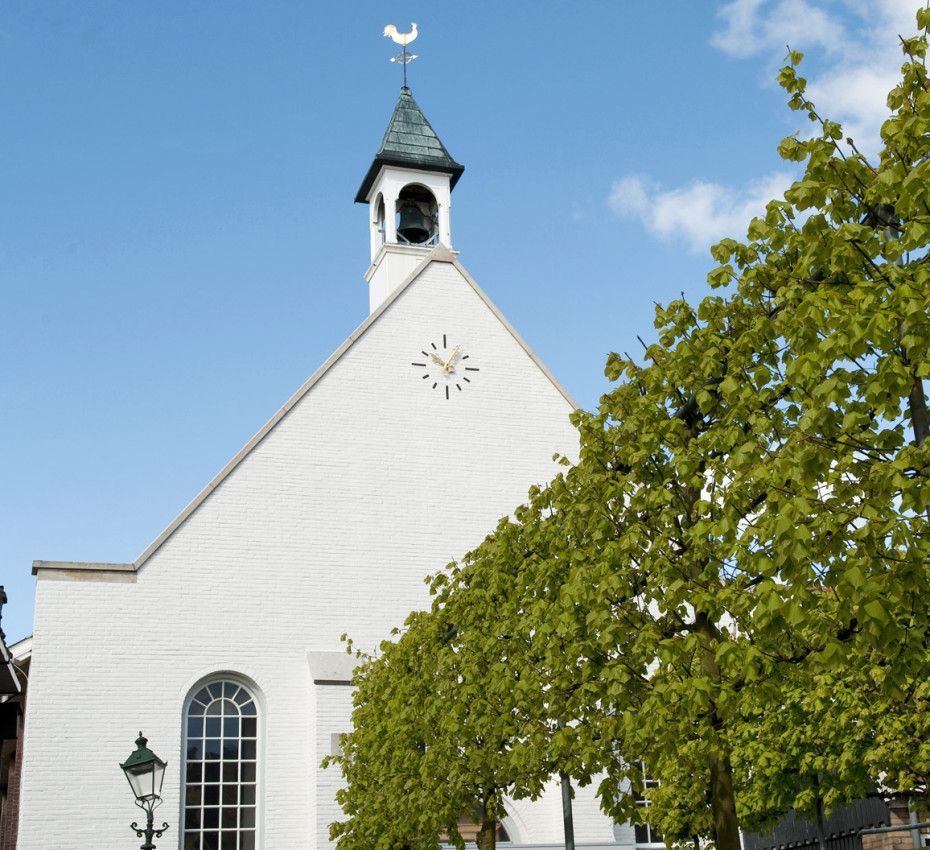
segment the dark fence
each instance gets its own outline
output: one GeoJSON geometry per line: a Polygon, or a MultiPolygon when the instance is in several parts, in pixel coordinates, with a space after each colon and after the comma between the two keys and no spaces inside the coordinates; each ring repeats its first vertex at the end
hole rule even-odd
{"type": "MultiPolygon", "coordinates": [[[[862,844],[857,832],[864,828],[886,826],[890,823],[888,806],[878,797],[864,799],[835,809],[825,818],[824,828],[827,850],[861,850],[862,844]]],[[[816,848],[818,843],[816,822],[803,819],[793,811],[781,817],[771,831],[743,833],[744,850],[787,850],[791,848],[816,848]]]]}

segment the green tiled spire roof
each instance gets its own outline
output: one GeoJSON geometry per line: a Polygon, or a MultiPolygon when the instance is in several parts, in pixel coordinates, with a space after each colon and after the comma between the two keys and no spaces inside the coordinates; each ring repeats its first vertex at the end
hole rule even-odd
{"type": "Polygon", "coordinates": [[[381,167],[386,164],[451,174],[450,186],[454,187],[465,168],[452,158],[413,98],[409,88],[403,87],[383,140],[354,200],[359,203],[366,203],[368,195],[381,167]]]}

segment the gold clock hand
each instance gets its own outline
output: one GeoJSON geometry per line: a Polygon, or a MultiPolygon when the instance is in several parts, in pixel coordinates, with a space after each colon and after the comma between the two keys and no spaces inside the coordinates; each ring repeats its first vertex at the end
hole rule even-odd
{"type": "Polygon", "coordinates": [[[442,367],[445,368],[445,363],[441,357],[435,353],[430,354],[431,358],[442,367]]]}
{"type": "Polygon", "coordinates": [[[459,356],[460,350],[460,346],[456,346],[453,350],[447,361],[445,362],[444,367],[445,371],[449,372],[452,371],[451,366],[454,360],[459,356]]]}

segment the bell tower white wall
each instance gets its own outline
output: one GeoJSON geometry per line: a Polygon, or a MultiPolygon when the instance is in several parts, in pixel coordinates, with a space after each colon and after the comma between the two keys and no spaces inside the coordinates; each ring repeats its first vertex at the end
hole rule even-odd
{"type": "Polygon", "coordinates": [[[368,283],[370,312],[374,312],[409,274],[428,256],[434,245],[412,245],[399,241],[396,226],[396,215],[398,198],[405,187],[412,185],[423,186],[431,192],[437,204],[438,222],[437,238],[439,244],[451,249],[451,179],[449,174],[412,168],[382,166],[368,196],[371,264],[365,274],[365,279],[368,283]]]}

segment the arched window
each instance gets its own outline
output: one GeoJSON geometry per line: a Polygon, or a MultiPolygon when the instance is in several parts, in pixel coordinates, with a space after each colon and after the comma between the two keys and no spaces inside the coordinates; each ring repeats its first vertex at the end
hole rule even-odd
{"type": "Polygon", "coordinates": [[[376,230],[379,235],[378,244],[384,244],[386,237],[386,226],[385,221],[386,217],[385,210],[385,205],[383,195],[379,194],[373,208],[373,224],[376,230]]]}
{"type": "Polygon", "coordinates": [[[396,203],[396,223],[397,241],[402,244],[425,245],[431,246],[438,243],[438,206],[435,198],[430,190],[420,184],[409,184],[400,191],[396,203]]]}
{"type": "Polygon", "coordinates": [[[257,760],[258,719],[255,698],[242,684],[224,679],[204,685],[194,693],[186,709],[186,715],[183,850],[254,850],[256,844],[257,760]]]}

